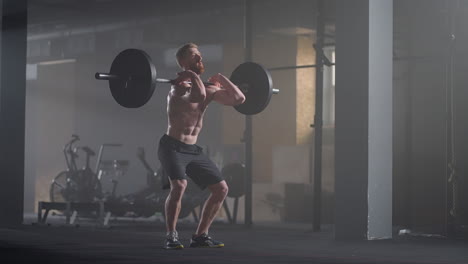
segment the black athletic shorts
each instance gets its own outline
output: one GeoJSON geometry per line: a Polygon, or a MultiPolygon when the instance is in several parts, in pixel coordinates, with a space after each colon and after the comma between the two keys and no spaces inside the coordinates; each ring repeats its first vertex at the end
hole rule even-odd
{"type": "Polygon", "coordinates": [[[158,156],[164,173],[163,180],[163,189],[166,189],[170,187],[169,179],[176,180],[187,179],[187,176],[197,184],[201,189],[205,189],[207,186],[221,182],[223,179],[219,170],[215,164],[203,153],[203,149],[199,146],[195,144],[192,145],[184,143],[165,134],[160,139],[158,150],[158,156]]]}

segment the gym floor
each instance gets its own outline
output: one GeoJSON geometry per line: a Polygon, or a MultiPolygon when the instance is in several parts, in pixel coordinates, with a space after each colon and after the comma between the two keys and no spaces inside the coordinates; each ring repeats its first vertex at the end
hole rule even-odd
{"type": "MultiPolygon", "coordinates": [[[[165,234],[163,223],[154,221],[124,220],[113,222],[111,228],[98,227],[91,223],[80,222],[80,226],[64,226],[57,217],[55,222],[51,219],[52,224],[42,226],[27,224],[16,228],[0,229],[0,241],[1,259],[10,261],[5,263],[25,263],[36,261],[43,263],[130,263],[134,264],[141,263],[273,263],[410,263],[468,263],[468,242],[464,240],[453,240],[435,237],[397,236],[391,240],[351,242],[334,241],[332,229],[326,226],[322,232],[311,232],[307,225],[301,224],[279,225],[267,224],[257,225],[250,230],[240,225],[235,226],[216,222],[210,235],[226,244],[225,248],[217,249],[196,249],[186,248],[182,250],[170,251],[162,249],[165,234]]],[[[187,222],[178,225],[181,240],[186,246],[196,224],[187,222]]]]}

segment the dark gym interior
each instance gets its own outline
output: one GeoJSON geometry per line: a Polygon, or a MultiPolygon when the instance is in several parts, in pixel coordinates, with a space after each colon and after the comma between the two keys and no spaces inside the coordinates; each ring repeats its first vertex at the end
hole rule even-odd
{"type": "Polygon", "coordinates": [[[38,260],[45,263],[462,263],[468,263],[468,161],[468,78],[466,74],[468,57],[468,0],[198,0],[0,0],[2,13],[0,43],[0,246],[2,263],[28,263],[38,260]],[[209,234],[225,243],[223,248],[189,248],[190,238],[204,216],[204,204],[209,198],[209,189],[202,190],[190,179],[183,195],[177,226],[178,235],[185,248],[181,250],[165,250],[167,219],[165,208],[170,191],[162,188],[162,182],[170,176],[163,166],[157,144],[171,125],[169,101],[180,68],[176,59],[176,51],[185,43],[197,43],[206,70],[200,77],[208,88],[209,77],[221,72],[245,94],[246,102],[234,107],[212,101],[206,110],[196,143],[219,170],[230,190],[214,218],[209,234]],[[133,55],[121,55],[130,48],[143,57],[141,62],[133,55]]]}

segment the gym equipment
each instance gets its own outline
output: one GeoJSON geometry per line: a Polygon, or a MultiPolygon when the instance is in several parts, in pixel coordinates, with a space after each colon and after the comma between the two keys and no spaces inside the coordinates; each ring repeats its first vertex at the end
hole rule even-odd
{"type": "Polygon", "coordinates": [[[245,193],[245,176],[246,174],[244,165],[240,163],[231,163],[224,166],[221,171],[223,177],[226,181],[229,187],[228,197],[235,198],[242,197],[245,193]]]}
{"type": "MultiPolygon", "coordinates": [[[[173,84],[174,80],[157,78],[157,70],[150,57],[147,53],[142,50],[136,49],[126,49],[118,54],[112,63],[109,73],[103,73],[97,72],[94,77],[99,80],[108,80],[111,93],[114,99],[121,105],[128,108],[137,108],[146,104],[151,98],[158,83],[168,83],[173,84]]],[[[272,79],[269,72],[262,66],[253,62],[247,62],[238,66],[233,72],[230,78],[232,82],[239,87],[246,97],[246,101],[241,105],[234,107],[239,112],[246,115],[251,115],[259,113],[264,110],[269,103],[272,95],[279,93],[279,89],[273,89],[272,79]]],[[[204,82],[205,85],[210,85],[210,82],[204,82]]]]}
{"type": "Polygon", "coordinates": [[[50,187],[49,195],[51,202],[91,202],[100,198],[101,194],[101,184],[96,175],[89,166],[90,162],[90,157],[95,155],[94,151],[87,147],[81,147],[77,148],[73,145],[81,139],[76,135],[72,135],[72,139],[65,146],[63,150],[67,166],[67,170],[61,172],[54,178],[50,187]],[[78,157],[77,150],[80,149],[86,154],[86,162],[84,168],[78,169],[76,161],[78,157]]]}
{"type": "Polygon", "coordinates": [[[239,198],[245,195],[246,190],[245,186],[246,182],[246,170],[244,164],[238,163],[229,163],[223,167],[221,171],[222,175],[229,187],[228,197],[234,198],[233,216],[232,217],[226,201],[223,206],[227,214],[228,219],[231,224],[235,224],[237,221],[238,210],[239,198]]]}

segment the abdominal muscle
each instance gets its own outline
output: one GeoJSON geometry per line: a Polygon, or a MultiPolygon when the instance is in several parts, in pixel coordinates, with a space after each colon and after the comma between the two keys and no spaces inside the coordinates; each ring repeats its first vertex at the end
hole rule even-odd
{"type": "Polygon", "coordinates": [[[178,140],[186,144],[196,144],[199,132],[200,132],[201,128],[202,127],[175,127],[170,125],[168,126],[167,135],[168,135],[173,138],[178,140]]]}
{"type": "Polygon", "coordinates": [[[168,100],[168,107],[167,111],[168,115],[168,125],[167,134],[171,137],[187,144],[196,144],[198,136],[202,128],[203,124],[203,118],[206,106],[203,107],[201,103],[190,103],[184,100],[179,97],[169,95],[168,100]]]}

